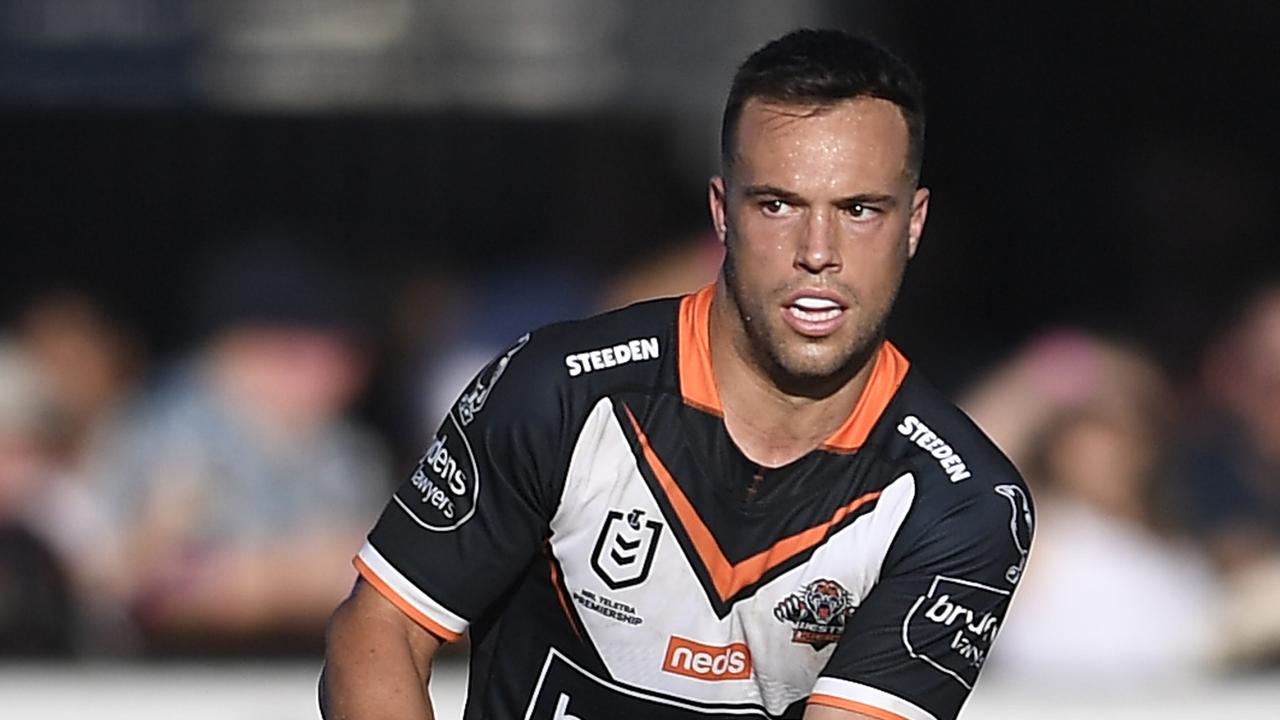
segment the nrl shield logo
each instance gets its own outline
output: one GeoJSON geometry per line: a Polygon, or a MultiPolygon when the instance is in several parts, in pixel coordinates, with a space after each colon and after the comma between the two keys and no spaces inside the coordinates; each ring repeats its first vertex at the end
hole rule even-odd
{"type": "Polygon", "coordinates": [[[625,515],[619,510],[610,510],[600,531],[590,563],[593,570],[610,589],[617,590],[641,584],[648,577],[663,525],[660,521],[646,518],[644,510],[634,509],[625,515]]]}

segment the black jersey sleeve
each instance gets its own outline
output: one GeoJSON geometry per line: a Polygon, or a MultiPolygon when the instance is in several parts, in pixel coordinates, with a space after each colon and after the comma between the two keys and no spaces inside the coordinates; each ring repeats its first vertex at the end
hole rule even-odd
{"type": "Polygon", "coordinates": [[[1033,523],[1031,503],[1024,484],[1012,467],[1004,463],[996,473],[974,472],[975,477],[954,484],[939,472],[916,471],[916,498],[889,553],[878,583],[849,618],[844,635],[817,681],[809,702],[865,711],[870,708],[912,720],[938,720],[955,718],[972,688],[1007,612],[1013,591],[1025,565],[1033,523]]]}
{"type": "Polygon", "coordinates": [[[554,468],[560,461],[560,440],[565,411],[555,382],[549,382],[549,353],[539,348],[539,335],[526,336],[484,368],[452,406],[412,475],[396,490],[354,561],[362,577],[425,628],[445,640],[455,639],[509,588],[543,545],[558,498],[554,468]]]}

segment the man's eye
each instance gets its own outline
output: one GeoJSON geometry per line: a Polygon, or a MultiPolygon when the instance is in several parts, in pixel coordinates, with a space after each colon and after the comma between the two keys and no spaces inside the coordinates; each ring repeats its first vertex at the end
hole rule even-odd
{"type": "Polygon", "coordinates": [[[761,203],[761,208],[765,215],[775,216],[784,214],[789,210],[790,206],[782,200],[768,200],[761,203]]]}
{"type": "Polygon", "coordinates": [[[845,208],[846,211],[853,219],[858,220],[868,219],[876,215],[880,211],[876,208],[872,207],[860,203],[856,203],[845,208]]]}

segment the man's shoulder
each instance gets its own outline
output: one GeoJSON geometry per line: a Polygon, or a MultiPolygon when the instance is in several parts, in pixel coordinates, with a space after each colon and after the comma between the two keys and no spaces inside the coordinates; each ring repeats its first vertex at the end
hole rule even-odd
{"type": "Polygon", "coordinates": [[[906,377],[882,427],[880,444],[884,452],[914,474],[918,490],[940,506],[970,505],[973,500],[1013,493],[1028,497],[1025,483],[1016,467],[977,424],[913,368],[906,377]]]}
{"type": "Polygon", "coordinates": [[[977,424],[914,369],[908,373],[880,429],[879,451],[898,469],[894,472],[911,474],[914,497],[898,550],[917,561],[962,574],[956,576],[988,584],[1016,583],[1021,574],[1034,529],[1034,507],[1030,491],[1015,466],[977,424]]]}
{"type": "Polygon", "coordinates": [[[460,421],[466,424],[488,407],[500,407],[531,420],[540,417],[550,420],[553,413],[585,408],[597,399],[623,387],[659,387],[675,365],[678,308],[680,297],[651,300],[581,319],[549,324],[521,336],[480,371],[458,400],[455,409],[460,421]]]}
{"type": "Polygon", "coordinates": [[[671,297],[644,301],[582,319],[558,323],[541,328],[533,333],[542,361],[559,376],[574,378],[601,373],[616,375],[614,371],[632,365],[669,357],[675,352],[674,341],[677,328],[677,313],[681,298],[671,297]]]}

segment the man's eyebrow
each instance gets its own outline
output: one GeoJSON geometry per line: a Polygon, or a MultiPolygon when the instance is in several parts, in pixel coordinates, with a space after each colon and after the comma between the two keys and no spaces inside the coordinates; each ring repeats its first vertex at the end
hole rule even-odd
{"type": "Polygon", "coordinates": [[[894,205],[897,201],[896,197],[890,194],[878,193],[862,193],[838,200],[835,204],[841,207],[858,204],[890,205],[894,205]]]}
{"type": "MultiPolygon", "coordinates": [[[[772,185],[764,184],[760,185],[750,185],[743,188],[743,195],[747,197],[769,197],[795,204],[804,199],[798,194],[772,185]]],[[[897,203],[896,197],[891,194],[868,192],[839,199],[834,204],[839,207],[844,207],[859,204],[869,204],[891,206],[897,203]]]]}
{"type": "Polygon", "coordinates": [[[754,197],[767,196],[787,201],[800,199],[799,195],[793,192],[771,185],[750,185],[743,188],[743,194],[747,197],[754,197]]]}

